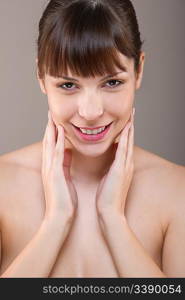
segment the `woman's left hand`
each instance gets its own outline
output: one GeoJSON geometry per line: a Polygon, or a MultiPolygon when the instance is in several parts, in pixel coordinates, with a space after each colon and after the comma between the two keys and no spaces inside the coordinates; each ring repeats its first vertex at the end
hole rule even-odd
{"type": "Polygon", "coordinates": [[[135,107],[127,124],[120,134],[120,138],[119,142],[120,143],[113,145],[117,147],[116,151],[115,158],[108,172],[104,176],[101,180],[97,190],[96,197],[96,205],[99,216],[109,215],[115,212],[117,214],[124,216],[124,211],[127,194],[130,186],[133,175],[134,165],[133,158],[134,136],[134,119],[135,107]]]}

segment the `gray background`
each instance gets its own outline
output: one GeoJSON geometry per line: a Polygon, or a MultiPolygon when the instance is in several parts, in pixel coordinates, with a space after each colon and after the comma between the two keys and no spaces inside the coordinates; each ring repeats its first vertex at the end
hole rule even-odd
{"type": "MultiPolygon", "coordinates": [[[[185,84],[184,79],[185,61],[184,57],[185,49],[184,31],[185,27],[185,0],[133,0],[140,26],[142,37],[145,41],[143,49],[146,53],[146,60],[142,87],[136,94],[135,140],[135,144],[147,150],[155,153],[178,164],[185,165],[185,141],[184,136],[185,120],[184,116],[185,108],[185,84]]],[[[42,140],[47,120],[47,97],[42,94],[36,78],[36,42],[38,31],[38,23],[42,13],[48,1],[44,0],[31,1],[27,0],[16,0],[12,1],[0,0],[0,91],[1,95],[0,108],[0,155],[42,140]]]]}

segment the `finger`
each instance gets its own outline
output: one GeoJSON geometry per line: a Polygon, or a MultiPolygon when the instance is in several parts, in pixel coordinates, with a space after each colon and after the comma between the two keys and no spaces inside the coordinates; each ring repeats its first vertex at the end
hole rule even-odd
{"type": "Polygon", "coordinates": [[[116,168],[120,168],[121,166],[125,166],[127,150],[128,134],[129,129],[131,125],[131,122],[128,122],[121,135],[119,143],[117,149],[115,157],[115,166],[116,168]]]}
{"type": "Polygon", "coordinates": [[[66,149],[65,151],[64,149],[64,157],[63,166],[65,178],[69,180],[70,179],[71,179],[70,173],[70,169],[72,160],[72,151],[70,149],[66,149]]]}
{"type": "Polygon", "coordinates": [[[53,161],[54,166],[56,171],[61,172],[62,169],[63,171],[63,167],[64,151],[64,130],[63,126],[57,125],[58,133],[57,140],[54,152],[53,161]]]}
{"type": "Polygon", "coordinates": [[[45,131],[42,143],[42,175],[46,174],[45,173],[46,160],[45,155],[45,147],[46,149],[45,145],[46,141],[46,138],[48,126],[47,124],[45,131]]]}
{"type": "Polygon", "coordinates": [[[68,168],[69,166],[70,168],[72,157],[72,151],[69,149],[65,149],[64,153],[64,157],[63,166],[68,168]]]}
{"type": "Polygon", "coordinates": [[[114,165],[116,169],[123,165],[125,167],[127,151],[128,137],[128,132],[131,125],[132,114],[131,114],[127,124],[126,125],[122,131],[119,135],[119,143],[114,144],[114,149],[116,152],[114,163],[113,165],[114,165]]]}
{"type": "Polygon", "coordinates": [[[50,125],[51,123],[51,127],[54,137],[54,142],[53,140],[54,143],[54,147],[56,144],[58,132],[56,125],[54,122],[50,111],[48,111],[48,118],[51,122],[50,125]]]}
{"type": "Polygon", "coordinates": [[[55,138],[56,132],[54,124],[51,116],[49,112],[48,114],[48,122],[46,132],[45,140],[44,144],[44,148],[45,166],[45,171],[48,172],[51,166],[53,158],[53,154],[55,149],[55,138]]]}
{"type": "MultiPolygon", "coordinates": [[[[121,132],[121,138],[123,138],[122,136],[125,135],[126,135],[126,140],[124,136],[124,141],[123,140],[124,147],[122,152],[124,157],[124,161],[126,162],[127,155],[128,149],[128,144],[130,129],[132,125],[133,119],[133,117],[135,113],[135,108],[133,108],[133,109],[127,124],[124,129],[122,133],[121,132]],[[125,149],[126,146],[126,151],[125,149]]],[[[123,156],[122,159],[123,161],[123,156]]]]}
{"type": "Polygon", "coordinates": [[[132,124],[130,130],[129,129],[128,142],[127,154],[126,161],[126,168],[128,169],[133,163],[133,156],[134,140],[134,117],[132,117],[132,124]]]}
{"type": "Polygon", "coordinates": [[[118,144],[122,135],[123,135],[126,129],[126,125],[128,124],[131,119],[131,115],[129,119],[127,122],[129,122],[125,125],[124,129],[121,130],[121,132],[119,132],[117,136],[116,135],[114,142],[116,148],[118,146],[115,144],[118,144]]]}

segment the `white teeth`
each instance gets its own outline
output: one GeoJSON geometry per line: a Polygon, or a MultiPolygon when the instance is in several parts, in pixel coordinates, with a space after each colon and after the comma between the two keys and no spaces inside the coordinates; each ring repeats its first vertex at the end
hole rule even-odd
{"type": "Polygon", "coordinates": [[[104,131],[105,127],[105,126],[101,128],[100,128],[97,130],[98,129],[94,130],[87,130],[79,128],[82,133],[87,134],[97,134],[103,131],[104,131]]]}

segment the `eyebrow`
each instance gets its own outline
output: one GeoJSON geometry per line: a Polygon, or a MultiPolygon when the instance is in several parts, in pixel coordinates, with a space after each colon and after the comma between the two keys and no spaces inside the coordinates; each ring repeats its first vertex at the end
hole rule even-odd
{"type": "MultiPolygon", "coordinates": [[[[118,72],[108,75],[100,80],[101,81],[105,80],[106,79],[110,78],[116,75],[125,72],[123,73],[127,73],[127,69],[125,67],[125,70],[120,72],[118,72]]],[[[61,76],[63,77],[59,77],[67,80],[72,80],[78,82],[78,80],[74,78],[65,76],[61,76]]]]}

